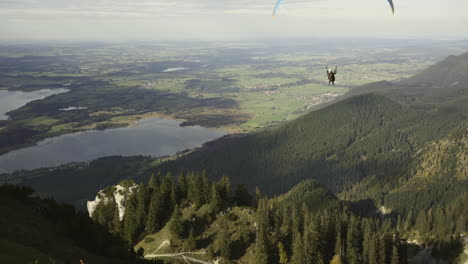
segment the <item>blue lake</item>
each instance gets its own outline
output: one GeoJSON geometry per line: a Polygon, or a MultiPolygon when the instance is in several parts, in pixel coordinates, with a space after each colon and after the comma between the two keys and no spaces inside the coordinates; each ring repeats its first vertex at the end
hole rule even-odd
{"type": "Polygon", "coordinates": [[[0,90],[0,120],[8,120],[7,112],[14,110],[23,106],[29,102],[36,100],[39,100],[52,95],[57,94],[68,92],[70,90],[63,88],[57,89],[44,89],[35,91],[27,92],[18,91],[0,90]]]}
{"type": "Polygon", "coordinates": [[[56,166],[72,162],[90,161],[102,157],[116,155],[128,156],[143,155],[156,157],[166,155],[171,155],[183,150],[200,146],[204,143],[223,136],[225,132],[205,128],[198,126],[183,127],[179,126],[179,121],[155,118],[140,120],[135,126],[98,131],[88,131],[69,134],[43,140],[34,146],[12,151],[0,156],[0,173],[23,169],[35,169],[35,168],[56,166]]]}

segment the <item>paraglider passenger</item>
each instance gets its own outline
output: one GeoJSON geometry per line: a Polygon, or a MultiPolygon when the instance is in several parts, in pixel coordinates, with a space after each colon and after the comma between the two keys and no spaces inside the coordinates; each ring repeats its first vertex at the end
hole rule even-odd
{"type": "Polygon", "coordinates": [[[329,82],[329,85],[331,82],[334,86],[335,79],[335,75],[337,74],[337,68],[336,66],[334,72],[332,69],[328,69],[328,66],[326,66],[327,74],[329,82]]]}

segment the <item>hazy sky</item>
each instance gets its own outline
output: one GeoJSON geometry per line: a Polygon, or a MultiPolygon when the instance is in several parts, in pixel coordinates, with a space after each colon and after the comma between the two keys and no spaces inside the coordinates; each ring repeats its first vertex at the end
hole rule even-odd
{"type": "Polygon", "coordinates": [[[0,41],[12,41],[30,39],[97,40],[125,41],[130,40],[252,40],[266,38],[350,37],[403,38],[463,39],[468,37],[468,0],[394,0],[396,11],[395,15],[390,15],[390,8],[386,0],[284,0],[275,19],[271,16],[276,0],[137,0],[130,1],[118,0],[0,0],[0,41]]]}

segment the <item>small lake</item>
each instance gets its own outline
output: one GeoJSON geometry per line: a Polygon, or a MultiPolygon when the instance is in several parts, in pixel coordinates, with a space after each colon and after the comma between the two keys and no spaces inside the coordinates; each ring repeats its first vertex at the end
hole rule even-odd
{"type": "Polygon", "coordinates": [[[189,69],[190,68],[185,68],[179,67],[181,68],[168,68],[162,71],[163,73],[172,72],[183,70],[189,69]]]}
{"type": "Polygon", "coordinates": [[[41,141],[37,145],[13,151],[0,156],[0,173],[9,172],[21,169],[33,169],[43,167],[56,166],[72,162],[90,161],[102,157],[115,155],[128,156],[143,155],[156,157],[166,155],[171,155],[183,150],[200,146],[206,142],[224,136],[224,132],[205,128],[198,126],[180,127],[180,121],[154,118],[140,120],[135,126],[98,131],[94,130],[63,135],[41,141]]]}
{"type": "Polygon", "coordinates": [[[35,91],[27,92],[18,91],[0,90],[0,120],[8,120],[7,112],[17,109],[32,101],[42,99],[52,95],[57,94],[68,92],[70,90],[63,88],[57,89],[43,89],[35,91]]]}

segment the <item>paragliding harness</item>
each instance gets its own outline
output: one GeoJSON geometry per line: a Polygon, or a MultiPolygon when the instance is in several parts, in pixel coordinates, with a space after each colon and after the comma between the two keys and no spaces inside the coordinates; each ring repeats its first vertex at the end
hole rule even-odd
{"type": "Polygon", "coordinates": [[[336,66],[334,72],[332,69],[328,69],[328,66],[326,66],[327,74],[329,82],[329,85],[331,82],[334,86],[335,78],[335,74],[337,74],[337,68],[336,66]]]}

